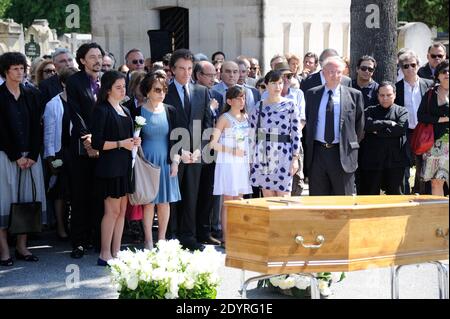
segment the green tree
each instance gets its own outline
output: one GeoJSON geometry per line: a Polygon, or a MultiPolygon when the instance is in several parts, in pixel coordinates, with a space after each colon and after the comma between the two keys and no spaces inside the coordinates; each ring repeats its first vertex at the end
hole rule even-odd
{"type": "Polygon", "coordinates": [[[426,24],[430,27],[437,27],[439,31],[444,31],[448,32],[449,26],[448,20],[449,10],[449,0],[399,0],[398,4],[399,12],[399,21],[418,22],[422,22],[426,24]]]}
{"type": "Polygon", "coordinates": [[[89,0],[56,0],[52,1],[42,0],[36,0],[32,1],[28,0],[0,0],[0,17],[7,18],[12,18],[15,22],[23,24],[25,27],[29,27],[35,19],[48,19],[50,28],[56,29],[58,34],[74,32],[81,33],[90,33],[90,15],[89,0]],[[66,23],[66,18],[73,12],[66,12],[66,7],[71,4],[76,4],[79,8],[79,28],[68,27],[66,23]]]}

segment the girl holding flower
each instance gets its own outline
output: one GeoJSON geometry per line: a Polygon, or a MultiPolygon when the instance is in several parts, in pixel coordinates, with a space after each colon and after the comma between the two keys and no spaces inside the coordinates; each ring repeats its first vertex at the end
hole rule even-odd
{"type": "MultiPolygon", "coordinates": [[[[235,86],[228,89],[226,95],[226,104],[224,108],[223,113],[218,120],[211,139],[210,147],[218,152],[216,163],[214,181],[214,195],[223,195],[224,200],[240,199],[245,194],[251,194],[252,190],[249,179],[248,138],[250,126],[245,111],[245,92],[243,87],[235,86]]],[[[226,207],[222,206],[221,217],[222,229],[225,240],[226,228],[226,207]]]]}
{"type": "Polygon", "coordinates": [[[98,162],[96,167],[97,187],[99,192],[103,198],[105,210],[101,225],[101,251],[97,264],[101,266],[107,266],[107,261],[115,257],[120,250],[127,200],[127,194],[133,193],[134,187],[131,180],[132,170],[132,163],[131,152],[134,147],[141,145],[140,137],[133,137],[133,122],[129,111],[119,103],[125,98],[125,76],[117,71],[108,71],[102,77],[98,103],[94,110],[92,130],[92,145],[94,149],[100,150],[98,162]]]}

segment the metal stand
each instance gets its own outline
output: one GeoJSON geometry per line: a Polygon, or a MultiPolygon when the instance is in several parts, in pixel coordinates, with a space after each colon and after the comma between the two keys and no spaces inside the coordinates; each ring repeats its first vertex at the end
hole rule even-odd
{"type": "MultiPolygon", "coordinates": [[[[246,299],[247,297],[247,288],[250,283],[255,281],[267,279],[278,276],[283,275],[284,274],[268,275],[263,275],[252,277],[246,280],[245,279],[245,272],[246,271],[242,270],[241,277],[241,288],[239,291],[240,294],[242,299],[246,299]]],[[[321,299],[320,294],[319,284],[318,281],[314,275],[309,273],[300,273],[299,275],[310,277],[311,285],[311,299],[321,299]]]]}
{"type": "MultiPolygon", "coordinates": [[[[438,271],[439,298],[440,299],[449,299],[449,291],[448,282],[449,278],[448,271],[448,266],[438,261],[429,262],[427,263],[435,265],[438,271]]],[[[391,267],[391,299],[399,299],[399,273],[401,268],[409,265],[401,265],[399,266],[395,266],[391,267]]]]}

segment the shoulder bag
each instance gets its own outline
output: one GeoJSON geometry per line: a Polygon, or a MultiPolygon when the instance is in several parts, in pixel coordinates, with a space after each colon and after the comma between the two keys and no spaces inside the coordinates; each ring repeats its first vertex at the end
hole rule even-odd
{"type": "Polygon", "coordinates": [[[133,177],[135,185],[135,192],[129,195],[129,201],[131,205],[144,205],[149,204],[155,199],[157,195],[159,190],[160,176],[160,167],[151,163],[145,159],[142,148],[139,146],[137,153],[133,170],[133,177]]]}

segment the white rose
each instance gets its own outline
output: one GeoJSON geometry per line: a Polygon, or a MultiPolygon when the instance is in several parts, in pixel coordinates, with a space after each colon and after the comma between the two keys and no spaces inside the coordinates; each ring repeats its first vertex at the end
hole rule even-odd
{"type": "Polygon", "coordinates": [[[136,124],[140,126],[145,126],[146,124],[146,120],[145,118],[141,116],[137,116],[135,119],[136,124]]]}
{"type": "Polygon", "coordinates": [[[62,166],[63,165],[63,161],[61,159],[57,159],[51,162],[53,168],[55,168],[55,169],[62,166]]]}
{"type": "Polygon", "coordinates": [[[299,276],[296,278],[295,287],[297,287],[299,289],[303,290],[307,289],[310,285],[310,279],[307,277],[303,276],[299,276]]]}
{"type": "Polygon", "coordinates": [[[134,276],[129,276],[131,277],[127,278],[127,287],[132,290],[135,290],[137,288],[138,284],[138,277],[134,276]]]}

